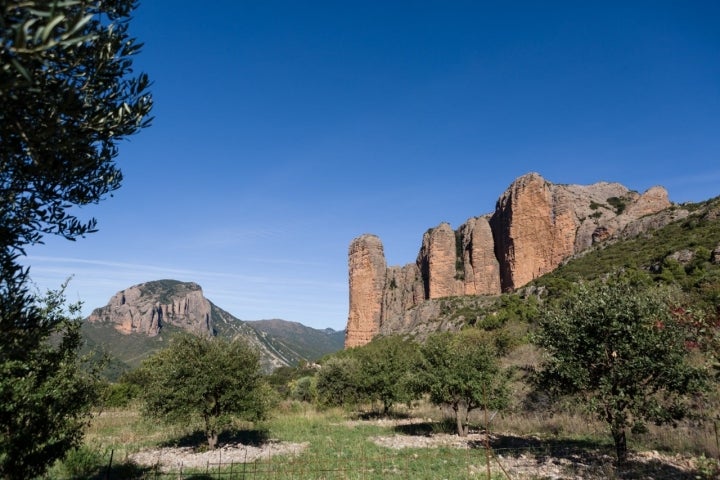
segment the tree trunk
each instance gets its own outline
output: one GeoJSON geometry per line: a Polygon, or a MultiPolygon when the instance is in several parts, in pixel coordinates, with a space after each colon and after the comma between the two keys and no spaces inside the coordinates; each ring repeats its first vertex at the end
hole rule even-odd
{"type": "Polygon", "coordinates": [[[455,412],[456,418],[456,423],[457,433],[459,437],[466,437],[468,433],[468,429],[466,424],[467,416],[467,407],[464,402],[461,401],[452,406],[455,412]]]}
{"type": "Polygon", "coordinates": [[[218,440],[218,434],[215,430],[211,430],[207,432],[206,433],[207,438],[208,442],[208,445],[210,450],[214,450],[217,446],[218,440]]]}
{"type": "Polygon", "coordinates": [[[211,418],[209,414],[204,414],[205,433],[207,438],[208,444],[210,450],[214,450],[216,448],[218,441],[218,435],[216,425],[215,427],[211,421],[211,418]]]}
{"type": "Polygon", "coordinates": [[[613,438],[615,445],[616,452],[619,464],[624,464],[627,460],[627,444],[625,428],[623,427],[612,427],[611,430],[613,438]]]}

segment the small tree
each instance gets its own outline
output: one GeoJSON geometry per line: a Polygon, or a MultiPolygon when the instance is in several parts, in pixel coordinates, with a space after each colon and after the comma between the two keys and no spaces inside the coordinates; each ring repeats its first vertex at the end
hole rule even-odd
{"type": "MultiPolygon", "coordinates": [[[[80,304],[66,306],[62,289],[49,292],[35,304],[24,303],[20,313],[32,327],[21,331],[11,332],[15,341],[12,347],[6,338],[0,350],[3,354],[0,366],[0,476],[9,479],[27,479],[42,475],[53,462],[63,457],[68,450],[79,445],[93,405],[100,394],[98,376],[84,368],[77,354],[81,342],[80,321],[80,304]],[[21,353],[12,350],[26,349],[21,353]]],[[[5,305],[11,299],[1,296],[0,301],[5,305]]]]}
{"type": "Polygon", "coordinates": [[[358,360],[346,350],[328,358],[322,363],[317,375],[316,388],[318,403],[325,406],[342,406],[354,405],[363,399],[360,384],[360,365],[358,360]]]}
{"type": "Polygon", "coordinates": [[[233,417],[251,420],[262,418],[267,410],[269,389],[263,381],[257,352],[245,342],[238,339],[231,341],[223,339],[180,334],[172,339],[168,347],[145,361],[141,368],[145,372],[147,381],[143,395],[146,415],[164,420],[170,423],[188,423],[198,418],[202,420],[209,448],[213,449],[217,446],[219,433],[230,424],[233,417]]]}
{"type": "Polygon", "coordinates": [[[416,397],[410,377],[419,362],[419,350],[417,344],[398,336],[387,336],[374,339],[371,343],[355,349],[355,353],[359,361],[359,383],[364,397],[371,401],[380,401],[383,406],[383,414],[387,415],[391,407],[396,403],[409,402],[416,397]]]}
{"type": "Polygon", "coordinates": [[[433,403],[449,405],[455,413],[458,436],[466,436],[468,432],[468,416],[470,411],[477,408],[496,409],[504,408],[508,400],[507,376],[499,367],[493,344],[484,333],[474,329],[468,329],[457,334],[449,333],[437,333],[430,336],[421,348],[422,357],[419,378],[422,388],[430,394],[430,399],[433,403]]]}
{"type": "Polygon", "coordinates": [[[608,423],[615,444],[618,460],[623,463],[627,458],[627,428],[641,428],[646,420],[660,424],[680,419],[688,412],[688,398],[704,388],[707,377],[705,369],[691,366],[688,362],[689,351],[686,345],[686,328],[672,316],[661,292],[627,276],[611,279],[605,282],[597,281],[580,285],[557,306],[546,311],[541,320],[536,342],[547,351],[547,357],[538,376],[538,384],[553,395],[576,395],[599,419],[608,423]]]}

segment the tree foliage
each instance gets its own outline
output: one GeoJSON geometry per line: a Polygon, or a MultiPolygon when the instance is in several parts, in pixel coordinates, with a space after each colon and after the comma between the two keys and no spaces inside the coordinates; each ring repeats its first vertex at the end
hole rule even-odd
{"type": "Polygon", "coordinates": [[[358,372],[359,376],[358,383],[363,399],[373,402],[379,401],[383,407],[383,412],[386,416],[394,404],[411,402],[417,396],[412,379],[412,372],[419,362],[419,350],[417,344],[400,336],[395,335],[376,338],[368,344],[355,349],[354,354],[358,358],[359,366],[358,372]]]}
{"type": "Polygon", "coordinates": [[[0,135],[2,142],[0,149],[0,231],[6,245],[17,247],[38,242],[46,232],[73,239],[95,229],[95,220],[83,222],[71,213],[74,206],[95,203],[120,186],[123,175],[113,161],[118,152],[117,143],[147,125],[152,102],[148,92],[149,82],[145,73],[131,78],[132,57],[140,46],[128,34],[129,16],[135,5],[134,0],[74,1],[0,1],[2,19],[0,25],[0,135]]]}
{"type": "MultiPolygon", "coordinates": [[[[26,479],[41,475],[54,461],[63,457],[68,450],[79,445],[89,417],[91,405],[97,400],[100,390],[97,376],[83,367],[77,353],[81,341],[80,324],[80,305],[76,304],[66,308],[63,290],[49,292],[37,302],[27,297],[20,314],[26,323],[14,331],[5,330],[0,344],[2,353],[0,368],[0,476],[10,479],[26,479]]],[[[7,297],[2,296],[2,311],[6,312],[7,297]]]]}
{"type": "Polygon", "coordinates": [[[339,352],[324,361],[316,377],[316,392],[319,403],[326,406],[349,406],[361,403],[381,402],[384,414],[388,414],[392,406],[397,403],[408,402],[417,397],[416,386],[412,373],[419,362],[419,354],[418,345],[399,336],[380,336],[368,344],[339,352]]]}
{"type": "Polygon", "coordinates": [[[328,357],[322,364],[317,374],[316,387],[317,399],[320,405],[327,406],[346,406],[355,405],[364,399],[360,383],[360,364],[357,358],[346,350],[336,355],[328,357]]]}
{"type": "Polygon", "coordinates": [[[466,436],[468,432],[468,413],[474,409],[483,408],[496,410],[504,408],[508,400],[507,374],[501,370],[497,359],[494,343],[485,333],[475,329],[468,329],[456,334],[447,332],[432,334],[421,347],[422,357],[419,378],[422,389],[429,393],[431,402],[440,405],[449,405],[455,413],[458,436],[466,436]]]}
{"type": "Polygon", "coordinates": [[[258,353],[241,339],[230,340],[187,334],[180,334],[172,339],[169,346],[145,361],[142,366],[145,388],[142,395],[145,402],[145,414],[154,418],[159,418],[169,423],[187,423],[201,419],[210,449],[216,448],[219,433],[230,424],[233,418],[256,420],[264,416],[269,406],[269,387],[265,384],[261,372],[258,353]]]}
{"type": "Polygon", "coordinates": [[[581,398],[586,406],[602,420],[608,423],[614,440],[619,461],[625,461],[627,454],[626,432],[628,428],[642,428],[645,420],[661,424],[680,419],[688,413],[688,400],[705,387],[706,369],[690,365],[686,326],[671,314],[662,292],[646,284],[638,277],[620,276],[604,281],[597,281],[581,284],[558,305],[547,310],[541,319],[539,332],[536,338],[537,344],[546,350],[547,358],[538,377],[539,385],[554,395],[573,395],[581,398]]]}
{"type": "Polygon", "coordinates": [[[44,308],[28,288],[28,271],[17,263],[28,245],[39,243],[45,234],[56,234],[72,240],[95,230],[94,220],[81,221],[76,215],[76,207],[96,203],[119,187],[122,177],[115,163],[118,142],[146,126],[152,104],[147,75],[132,76],[132,58],[140,45],[128,35],[129,17],[135,6],[135,0],[0,0],[0,367],[3,373],[2,451],[3,476],[26,478],[40,472],[79,440],[78,420],[87,410],[91,395],[85,393],[80,377],[76,386],[71,378],[79,340],[75,325],[66,321],[59,300],[63,295],[50,295],[44,308]],[[58,344],[52,348],[47,342],[51,336],[58,344]]]}

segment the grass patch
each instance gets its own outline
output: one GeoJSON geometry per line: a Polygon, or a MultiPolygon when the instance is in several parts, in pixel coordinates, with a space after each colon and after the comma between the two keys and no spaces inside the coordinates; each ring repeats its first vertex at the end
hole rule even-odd
{"type": "MultiPolygon", "coordinates": [[[[448,419],[448,411],[423,402],[418,403],[410,410],[391,418],[381,418],[348,412],[340,408],[319,411],[306,403],[294,402],[277,409],[271,419],[253,424],[238,422],[236,431],[225,434],[225,440],[256,446],[274,442],[306,443],[307,447],[296,456],[269,456],[253,462],[228,465],[213,465],[200,469],[183,469],[181,478],[243,478],[261,479],[278,478],[308,479],[323,478],[365,479],[406,478],[429,479],[444,478],[448,479],[485,478],[487,454],[483,442],[471,442],[468,448],[456,448],[451,446],[392,448],[377,445],[372,438],[402,436],[429,437],[452,434],[455,428],[453,419],[448,419]],[[409,417],[416,419],[414,423],[404,423],[409,417]]],[[[49,478],[105,478],[109,471],[110,478],[139,478],[154,474],[152,467],[141,467],[128,461],[128,455],[141,449],[172,445],[196,445],[195,426],[174,429],[147,421],[141,417],[137,405],[125,408],[108,410],[96,417],[88,428],[85,445],[53,468],[49,478]]],[[[529,455],[541,458],[556,457],[569,464],[586,456],[596,460],[613,448],[605,425],[572,410],[571,405],[552,413],[524,411],[519,406],[512,412],[497,415],[490,423],[492,449],[504,458],[521,459],[529,455]]],[[[630,447],[635,450],[654,450],[677,453],[694,453],[701,467],[711,472],[720,453],[716,447],[712,423],[702,427],[687,422],[676,429],[651,427],[646,434],[630,436],[630,447]]],[[[484,424],[484,411],[473,411],[470,420],[477,432],[484,424]]],[[[494,462],[492,479],[505,478],[494,462]]],[[[698,478],[713,478],[698,470],[698,478]]]]}

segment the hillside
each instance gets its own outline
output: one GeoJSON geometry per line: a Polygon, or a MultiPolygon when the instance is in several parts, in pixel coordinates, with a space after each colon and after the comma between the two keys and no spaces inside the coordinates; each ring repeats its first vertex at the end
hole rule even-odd
{"type": "Polygon", "coordinates": [[[282,340],[287,344],[293,344],[297,351],[297,357],[309,360],[316,360],[330,352],[341,350],[344,344],[345,332],[328,329],[320,330],[309,327],[297,322],[291,322],[279,319],[271,319],[269,320],[248,321],[246,322],[258,331],[282,340]]]}
{"type": "Polygon", "coordinates": [[[278,367],[295,365],[304,360],[309,361],[342,348],[342,342],[331,341],[333,335],[291,322],[275,321],[272,331],[254,327],[252,322],[242,321],[206,299],[199,284],[168,279],[148,282],[130,287],[115,294],[105,307],[96,308],[83,324],[82,331],[86,341],[86,350],[104,352],[110,357],[107,376],[115,377],[123,371],[136,367],[146,358],[165,346],[172,335],[183,331],[198,335],[208,335],[229,338],[243,338],[260,352],[262,368],[268,372],[278,367]],[[329,341],[319,341],[322,336],[328,337],[329,341]]]}

